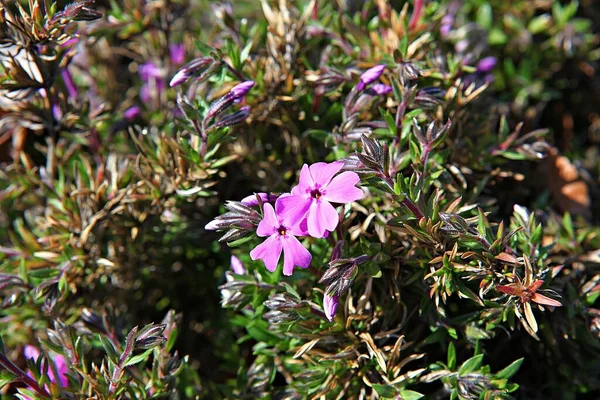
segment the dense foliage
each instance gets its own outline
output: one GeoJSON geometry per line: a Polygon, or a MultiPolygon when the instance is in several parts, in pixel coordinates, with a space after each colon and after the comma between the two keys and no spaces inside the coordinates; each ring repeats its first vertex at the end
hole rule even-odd
{"type": "Polygon", "coordinates": [[[179,0],[135,0],[79,1],[19,0],[0,3],[0,388],[3,398],[37,399],[230,398],[372,398],[419,399],[568,398],[600,396],[600,196],[600,93],[598,32],[600,8],[591,2],[469,0],[395,1],[242,0],[229,3],[179,0]]]}

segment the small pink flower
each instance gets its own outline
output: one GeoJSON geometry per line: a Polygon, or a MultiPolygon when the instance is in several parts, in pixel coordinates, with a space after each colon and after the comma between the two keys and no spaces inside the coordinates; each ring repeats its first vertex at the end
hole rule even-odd
{"type": "Polygon", "coordinates": [[[257,227],[257,235],[263,237],[268,237],[264,242],[253,249],[250,253],[250,257],[254,260],[261,259],[269,271],[273,272],[277,267],[282,251],[284,252],[283,275],[291,276],[295,265],[306,269],[310,264],[312,257],[310,253],[299,241],[295,236],[306,236],[306,231],[299,223],[294,224],[279,214],[279,205],[281,198],[276,202],[277,215],[271,204],[267,203],[264,206],[264,217],[257,227]]]}
{"type": "Polygon", "coordinates": [[[307,220],[308,233],[315,238],[325,237],[328,233],[336,228],[339,218],[335,208],[331,203],[349,203],[363,198],[363,191],[355,186],[361,179],[355,172],[347,171],[335,176],[343,167],[345,163],[337,161],[328,164],[321,162],[309,166],[305,164],[302,168],[298,185],[293,188],[290,195],[281,197],[278,201],[281,215],[292,223],[297,224],[301,223],[303,219],[307,220]]]}

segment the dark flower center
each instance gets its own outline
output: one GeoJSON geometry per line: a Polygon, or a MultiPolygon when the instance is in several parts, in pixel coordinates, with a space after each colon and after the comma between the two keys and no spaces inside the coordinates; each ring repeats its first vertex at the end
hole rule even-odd
{"type": "Polygon", "coordinates": [[[311,192],[311,197],[316,198],[314,199],[319,199],[322,195],[322,193],[317,189],[313,189],[311,192]]]}
{"type": "Polygon", "coordinates": [[[286,235],[287,229],[285,226],[281,225],[278,229],[279,236],[280,235],[286,235]]]}

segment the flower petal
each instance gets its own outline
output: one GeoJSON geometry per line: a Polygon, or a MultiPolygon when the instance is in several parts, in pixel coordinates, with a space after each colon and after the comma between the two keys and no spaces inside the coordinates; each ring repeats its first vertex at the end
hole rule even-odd
{"type": "Polygon", "coordinates": [[[283,240],[284,260],[283,274],[289,276],[293,273],[294,266],[298,266],[306,269],[310,264],[312,257],[311,253],[301,244],[297,238],[291,235],[287,235],[283,240]]]}
{"type": "Polygon", "coordinates": [[[241,275],[245,275],[246,271],[240,259],[234,255],[232,255],[230,261],[231,268],[235,274],[241,275]]]}
{"type": "Polygon", "coordinates": [[[280,225],[274,210],[271,204],[266,203],[263,210],[264,212],[264,216],[258,226],[256,231],[257,235],[263,237],[270,236],[276,232],[280,225]]]}
{"type": "Polygon", "coordinates": [[[301,170],[299,179],[299,183],[297,186],[293,187],[291,191],[292,195],[310,195],[310,192],[314,186],[314,182],[307,164],[304,164],[301,170]]]}
{"type": "Polygon", "coordinates": [[[25,345],[24,350],[24,355],[26,359],[33,359],[34,362],[36,362],[40,355],[40,350],[37,348],[33,346],[29,345],[25,345]]]}
{"type": "Polygon", "coordinates": [[[336,161],[336,162],[329,163],[319,162],[311,165],[309,169],[315,186],[322,187],[327,186],[335,174],[345,166],[343,162],[336,161]]]}
{"type": "Polygon", "coordinates": [[[316,238],[322,238],[326,234],[327,230],[332,231],[335,229],[338,223],[339,219],[338,215],[334,207],[327,201],[319,200],[321,201],[316,201],[311,204],[308,214],[308,231],[310,235],[316,238]]]}
{"type": "Polygon", "coordinates": [[[313,202],[312,198],[306,198],[302,196],[290,195],[283,195],[277,200],[276,204],[277,214],[282,222],[288,229],[293,229],[302,222],[306,215],[312,202],[313,202]]]}
{"type": "Polygon", "coordinates": [[[59,384],[62,387],[68,387],[68,380],[67,376],[69,369],[65,357],[57,353],[53,358],[54,363],[58,374],[58,381],[56,378],[52,379],[51,374],[53,375],[53,372],[51,368],[49,368],[49,376],[52,382],[59,384]]]}
{"type": "Polygon", "coordinates": [[[347,171],[334,177],[330,183],[325,189],[325,193],[322,197],[328,201],[339,203],[349,203],[361,199],[364,195],[363,191],[355,186],[360,180],[359,176],[355,172],[347,171]]]}
{"type": "Polygon", "coordinates": [[[273,272],[277,267],[278,262],[281,254],[282,248],[282,242],[279,234],[274,234],[268,238],[261,244],[254,248],[250,253],[250,257],[254,260],[260,259],[264,261],[265,266],[269,271],[273,272]]]}

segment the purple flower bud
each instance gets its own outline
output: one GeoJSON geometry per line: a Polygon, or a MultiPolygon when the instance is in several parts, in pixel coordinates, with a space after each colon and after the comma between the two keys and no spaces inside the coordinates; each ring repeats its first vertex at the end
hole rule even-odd
{"type": "Polygon", "coordinates": [[[360,77],[359,83],[357,84],[356,88],[358,91],[362,91],[368,85],[374,82],[380,78],[386,66],[384,64],[380,64],[365,71],[360,77]]]}
{"type": "Polygon", "coordinates": [[[162,72],[154,63],[150,61],[143,64],[138,67],[138,72],[142,80],[147,82],[152,78],[156,79],[158,78],[162,78],[162,72]]]}
{"type": "Polygon", "coordinates": [[[440,32],[441,37],[444,38],[448,37],[452,28],[454,21],[454,15],[448,14],[443,17],[441,21],[440,32]]]}
{"type": "Polygon", "coordinates": [[[491,71],[496,65],[497,61],[496,57],[490,56],[485,58],[484,58],[477,63],[476,67],[478,72],[482,73],[486,73],[491,71]]]}
{"type": "Polygon", "coordinates": [[[62,119],[63,114],[59,104],[57,103],[56,103],[52,105],[52,112],[54,119],[58,121],[62,119]]]}
{"type": "Polygon", "coordinates": [[[255,82],[253,81],[245,81],[233,87],[230,91],[228,95],[233,97],[233,99],[239,99],[246,95],[250,89],[254,86],[255,82]]]}
{"type": "Polygon", "coordinates": [[[244,267],[240,259],[234,255],[232,255],[231,258],[230,265],[231,263],[231,268],[235,274],[242,275],[246,274],[246,270],[244,267]]]}
{"type": "Polygon", "coordinates": [[[199,76],[199,80],[205,77],[215,68],[215,60],[210,57],[201,57],[193,60],[184,66],[175,74],[170,82],[170,86],[174,87],[184,82],[192,76],[199,76]]]}
{"type": "Polygon", "coordinates": [[[137,106],[135,106],[128,108],[123,114],[124,118],[128,121],[130,122],[137,118],[141,113],[141,109],[137,106]]]}
{"type": "Polygon", "coordinates": [[[259,205],[258,201],[256,197],[258,195],[264,203],[275,203],[275,202],[279,196],[278,194],[266,193],[260,193],[252,194],[242,199],[240,202],[246,206],[250,207],[254,207],[259,205]]]}
{"type": "Polygon", "coordinates": [[[185,47],[183,43],[179,43],[181,44],[171,44],[169,47],[170,52],[170,56],[172,63],[176,65],[180,65],[184,63],[185,59],[185,47]]]}
{"type": "Polygon", "coordinates": [[[382,84],[374,84],[370,89],[376,94],[382,96],[392,92],[392,87],[388,85],[382,84]]]}
{"type": "Polygon", "coordinates": [[[329,321],[332,322],[334,317],[336,313],[339,302],[338,296],[330,296],[327,294],[324,295],[323,304],[323,309],[326,316],[329,321]]]}
{"type": "Polygon", "coordinates": [[[173,77],[170,82],[169,85],[170,87],[174,87],[179,85],[186,81],[189,77],[189,72],[185,69],[180,69],[173,77]]]}

